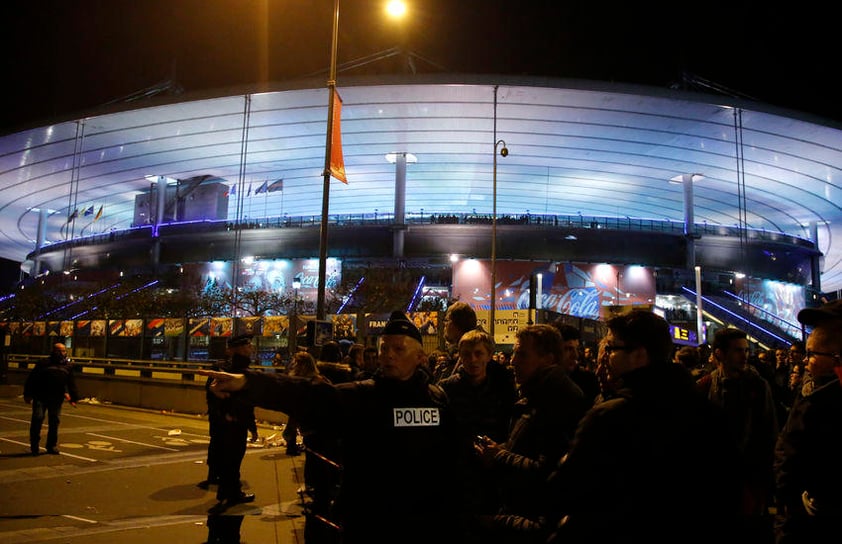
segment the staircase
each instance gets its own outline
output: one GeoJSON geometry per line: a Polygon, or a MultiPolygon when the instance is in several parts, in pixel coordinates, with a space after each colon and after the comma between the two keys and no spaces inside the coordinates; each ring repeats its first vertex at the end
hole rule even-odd
{"type": "MultiPolygon", "coordinates": [[[[790,323],[776,316],[767,315],[763,318],[749,313],[747,302],[741,302],[735,294],[730,296],[724,295],[702,295],[703,313],[708,315],[731,326],[741,329],[760,342],[768,346],[788,346],[797,341],[801,341],[801,330],[800,325],[790,323]]],[[[696,292],[686,287],[682,287],[682,294],[694,303],[696,302],[696,292]]],[[[770,314],[759,308],[754,307],[754,313],[770,314]]]]}

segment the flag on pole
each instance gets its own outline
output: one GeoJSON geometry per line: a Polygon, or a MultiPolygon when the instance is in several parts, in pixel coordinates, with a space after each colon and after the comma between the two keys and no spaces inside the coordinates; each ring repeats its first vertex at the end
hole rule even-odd
{"type": "Polygon", "coordinates": [[[344,183],[348,183],[346,176],[341,140],[341,114],[342,100],[338,93],[334,91],[334,98],[332,106],[333,110],[331,137],[330,174],[344,183]]]}
{"type": "Polygon", "coordinates": [[[251,196],[252,192],[252,183],[250,183],[249,186],[247,193],[247,197],[251,196]]]}
{"type": "Polygon", "coordinates": [[[74,220],[78,217],[79,211],[78,209],[75,209],[69,217],[68,216],[67,222],[68,224],[74,220]]]}
{"type": "Polygon", "coordinates": [[[280,179],[275,181],[267,187],[266,191],[270,193],[273,192],[278,191],[282,191],[283,189],[283,185],[284,179],[280,179]]]}
{"type": "Polygon", "coordinates": [[[83,215],[86,217],[90,216],[94,214],[94,207],[92,204],[90,207],[85,210],[83,215]]]}
{"type": "Polygon", "coordinates": [[[104,205],[101,205],[94,218],[94,222],[95,222],[101,218],[103,213],[104,205]]]}
{"type": "Polygon", "coordinates": [[[267,192],[268,183],[268,179],[259,186],[255,192],[255,195],[262,193],[267,192]]]}

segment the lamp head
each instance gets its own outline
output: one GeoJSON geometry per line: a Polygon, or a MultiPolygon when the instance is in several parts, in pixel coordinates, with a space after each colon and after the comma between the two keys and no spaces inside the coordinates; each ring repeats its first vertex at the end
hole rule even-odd
{"type": "Polygon", "coordinates": [[[500,155],[503,157],[507,157],[509,153],[508,149],[504,145],[500,150],[500,155]]]}

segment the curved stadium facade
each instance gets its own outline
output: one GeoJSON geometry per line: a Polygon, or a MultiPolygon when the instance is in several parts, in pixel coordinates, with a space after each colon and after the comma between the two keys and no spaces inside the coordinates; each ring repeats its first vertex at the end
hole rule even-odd
{"type": "MultiPolygon", "coordinates": [[[[483,76],[343,80],[341,134],[348,183],[330,182],[326,255],[340,263],[338,273],[373,266],[397,266],[420,270],[431,284],[486,311],[490,306],[490,261],[496,259],[498,310],[522,309],[529,304],[529,279],[540,273],[538,307],[596,319],[610,306],[647,303],[668,311],[695,301],[697,285],[713,297],[706,311],[719,304],[728,312],[708,317],[778,323],[770,329],[784,342],[799,338],[792,312],[842,284],[836,228],[842,213],[837,205],[841,131],[823,121],[723,97],[597,83],[483,76]],[[632,268],[644,268],[650,283],[632,288],[632,268]],[[479,263],[479,275],[469,275],[464,262],[479,263]],[[577,297],[588,297],[590,304],[575,304],[577,297]],[[702,283],[693,280],[698,265],[702,283]]],[[[151,272],[203,263],[288,260],[295,263],[277,285],[287,286],[320,255],[327,91],[308,81],[261,92],[240,90],[88,115],[0,138],[5,164],[0,179],[4,240],[0,241],[1,256],[23,261],[28,274],[88,269],[151,272]]],[[[231,283],[238,286],[249,268],[239,265],[231,283]]]]}

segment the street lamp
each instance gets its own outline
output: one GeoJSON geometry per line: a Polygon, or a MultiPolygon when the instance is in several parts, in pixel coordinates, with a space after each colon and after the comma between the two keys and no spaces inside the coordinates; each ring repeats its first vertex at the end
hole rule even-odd
{"type": "Polygon", "coordinates": [[[322,209],[320,229],[320,253],[319,262],[316,319],[324,319],[325,313],[326,263],[327,257],[327,238],[329,207],[329,198],[331,171],[330,166],[332,150],[334,110],[334,105],[336,90],[336,74],[338,43],[339,12],[340,0],[334,0],[334,6],[332,30],[332,39],[329,75],[327,83],[329,92],[324,166],[323,175],[323,188],[322,209]]]}
{"type": "Polygon", "coordinates": [[[501,139],[497,140],[497,98],[498,86],[494,86],[494,119],[493,130],[494,136],[493,167],[493,187],[492,236],[491,261],[491,290],[490,294],[491,302],[489,318],[489,332],[493,341],[495,337],[496,299],[496,285],[497,281],[496,272],[497,225],[497,161],[498,147],[503,144],[498,153],[503,157],[509,156],[505,141],[501,139]]]}
{"type": "MultiPolygon", "coordinates": [[[[328,84],[328,109],[323,180],[322,213],[320,227],[320,247],[317,298],[316,313],[316,319],[321,320],[325,319],[325,313],[327,254],[327,238],[329,211],[329,198],[331,171],[331,162],[334,116],[334,104],[336,92],[336,82],[340,0],[334,0],[331,51],[328,84]]],[[[387,7],[389,13],[395,16],[404,16],[406,9],[402,2],[392,0],[387,7]]]]}
{"type": "Polygon", "coordinates": [[[505,141],[501,139],[495,142],[493,168],[493,201],[492,224],[491,274],[491,298],[490,321],[490,333],[493,340],[495,332],[496,288],[497,279],[496,276],[496,258],[497,236],[497,160],[498,148],[502,143],[502,147],[499,151],[500,156],[505,157],[509,154],[505,141]]]}
{"type": "Polygon", "coordinates": [[[302,278],[300,273],[294,276],[292,284],[294,292],[293,309],[292,318],[290,319],[289,332],[290,334],[288,342],[290,354],[291,358],[297,350],[297,317],[298,295],[298,291],[301,287],[301,282],[302,278]]]}

